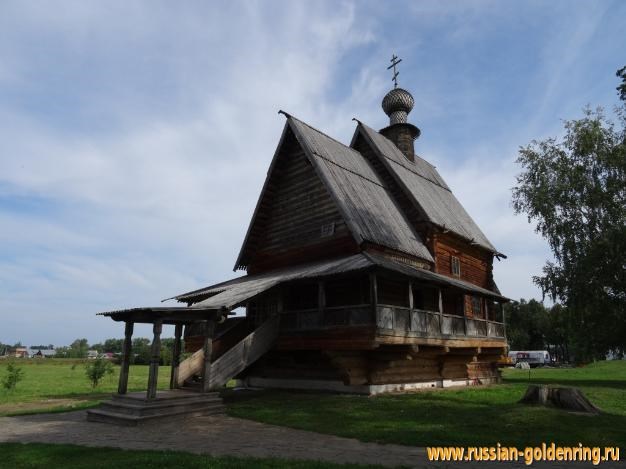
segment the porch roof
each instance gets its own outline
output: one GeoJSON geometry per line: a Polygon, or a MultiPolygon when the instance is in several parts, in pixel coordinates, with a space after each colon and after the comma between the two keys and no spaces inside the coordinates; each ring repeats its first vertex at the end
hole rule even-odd
{"type": "Polygon", "coordinates": [[[218,309],[232,309],[243,304],[249,299],[280,284],[298,280],[319,278],[363,270],[373,270],[377,268],[395,272],[415,279],[486,296],[501,301],[510,300],[496,292],[488,290],[459,279],[449,277],[427,270],[415,267],[383,255],[370,252],[363,252],[355,255],[314,263],[304,264],[261,274],[244,276],[172,297],[167,299],[175,299],[180,302],[186,302],[193,304],[195,308],[218,309]]]}
{"type": "Polygon", "coordinates": [[[137,323],[154,323],[155,320],[160,319],[165,324],[185,324],[199,321],[214,320],[218,314],[222,314],[221,308],[211,308],[191,306],[192,307],[144,307],[127,309],[98,313],[98,315],[109,317],[116,321],[129,321],[137,323]]]}

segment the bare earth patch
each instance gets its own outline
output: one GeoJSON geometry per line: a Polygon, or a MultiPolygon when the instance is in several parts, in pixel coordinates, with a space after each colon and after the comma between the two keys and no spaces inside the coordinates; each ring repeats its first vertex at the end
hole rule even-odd
{"type": "Polygon", "coordinates": [[[24,402],[0,404],[0,415],[6,415],[26,413],[41,411],[47,411],[61,409],[74,409],[83,408],[87,405],[94,402],[93,399],[69,398],[56,398],[52,399],[46,399],[24,402]]]}

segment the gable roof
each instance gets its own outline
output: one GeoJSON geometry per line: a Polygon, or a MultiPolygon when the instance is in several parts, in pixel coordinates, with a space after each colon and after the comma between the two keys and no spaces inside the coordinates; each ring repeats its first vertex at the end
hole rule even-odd
{"type": "Polygon", "coordinates": [[[424,214],[428,221],[492,252],[498,254],[496,249],[463,207],[433,165],[416,155],[415,162],[409,161],[394,143],[381,134],[359,121],[353,140],[354,145],[357,135],[362,134],[378,157],[416,207],[424,214]]]}
{"type": "Polygon", "coordinates": [[[396,250],[432,262],[433,258],[421,239],[411,226],[391,196],[389,190],[367,160],[355,150],[341,143],[303,122],[285,113],[287,119],[281,140],[275,154],[234,269],[242,266],[244,254],[263,199],[287,132],[291,130],[317,174],[331,196],[357,244],[368,242],[396,250]]]}

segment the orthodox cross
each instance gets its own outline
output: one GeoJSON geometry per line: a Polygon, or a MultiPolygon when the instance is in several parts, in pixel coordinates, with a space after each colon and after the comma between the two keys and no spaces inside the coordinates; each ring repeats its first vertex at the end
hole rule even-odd
{"type": "Polygon", "coordinates": [[[397,86],[397,77],[399,73],[396,69],[396,65],[397,65],[403,60],[398,58],[394,53],[391,60],[392,64],[386,68],[389,69],[393,68],[393,74],[392,81],[394,81],[394,90],[397,86]]]}

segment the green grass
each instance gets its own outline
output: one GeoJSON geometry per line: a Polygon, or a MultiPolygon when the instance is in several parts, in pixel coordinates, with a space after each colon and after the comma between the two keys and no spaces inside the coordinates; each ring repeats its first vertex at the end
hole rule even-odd
{"type": "Polygon", "coordinates": [[[601,362],[584,368],[572,369],[532,369],[530,375],[531,383],[556,384],[580,387],[591,400],[605,412],[599,416],[586,416],[549,408],[517,404],[528,384],[528,370],[505,370],[505,384],[496,386],[426,391],[410,394],[385,395],[373,397],[291,392],[235,392],[227,395],[229,415],[280,425],[369,441],[420,446],[439,445],[492,445],[498,443],[521,446],[536,445],[544,441],[570,445],[577,444],[626,447],[626,362],[601,362]]]}
{"type": "MultiPolygon", "coordinates": [[[[24,371],[24,379],[19,382],[14,390],[10,391],[0,388],[0,415],[10,415],[36,413],[43,411],[63,411],[89,407],[96,405],[103,399],[108,398],[112,392],[116,392],[120,367],[115,366],[113,375],[105,377],[98,387],[92,388],[90,383],[85,374],[85,361],[80,361],[68,359],[41,359],[37,360],[15,360],[14,363],[24,371]]],[[[141,391],[146,389],[148,377],[148,366],[138,366],[131,366],[128,387],[130,391],[141,391]]],[[[159,388],[164,389],[169,386],[170,366],[161,366],[159,370],[159,388]]],[[[7,363],[3,361],[0,364],[0,378],[6,374],[7,363]]]]}
{"type": "Polygon", "coordinates": [[[3,467],[10,467],[16,469],[44,469],[61,467],[65,469],[150,468],[165,469],[170,468],[211,469],[260,468],[285,468],[308,469],[335,468],[362,468],[375,466],[342,465],[309,461],[301,461],[266,458],[261,459],[253,458],[216,457],[169,451],[142,451],[87,447],[67,445],[0,443],[0,451],[3,467]]]}

